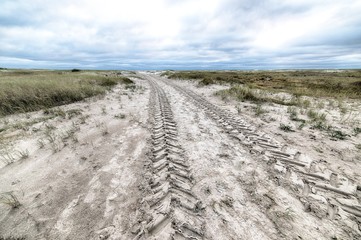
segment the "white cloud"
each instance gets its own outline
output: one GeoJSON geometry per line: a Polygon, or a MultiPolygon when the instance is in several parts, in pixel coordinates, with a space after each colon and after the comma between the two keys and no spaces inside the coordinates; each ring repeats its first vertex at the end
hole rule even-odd
{"type": "MultiPolygon", "coordinates": [[[[108,61],[107,66],[112,66],[128,64],[154,63],[166,65],[166,61],[186,66],[189,61],[194,61],[200,66],[209,63],[223,63],[233,66],[244,63],[266,60],[277,65],[286,64],[293,59],[297,60],[300,53],[308,54],[312,46],[324,46],[327,50],[319,51],[320,59],[324,59],[324,54],[337,55],[336,60],[354,62],[354,57],[346,57],[360,54],[360,48],[350,47],[349,43],[356,44],[360,34],[360,22],[361,2],[349,0],[342,1],[324,0],[292,0],[287,1],[275,0],[266,1],[234,0],[155,0],[151,1],[139,0],[128,1],[122,0],[71,0],[57,1],[35,0],[31,1],[19,0],[3,0],[0,4],[0,38],[2,65],[7,65],[4,59],[11,58],[8,65],[16,66],[16,59],[30,59],[46,66],[71,66],[76,64],[101,68],[105,66],[104,62],[108,61]],[[337,41],[339,48],[332,46],[337,41]],[[346,33],[340,37],[337,32],[346,33]]],[[[312,48],[312,57],[317,59],[317,48],[312,48]]],[[[29,66],[35,65],[30,61],[29,66]]]]}

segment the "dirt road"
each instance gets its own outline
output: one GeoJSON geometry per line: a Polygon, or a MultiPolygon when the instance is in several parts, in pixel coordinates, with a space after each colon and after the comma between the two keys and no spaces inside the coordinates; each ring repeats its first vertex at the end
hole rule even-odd
{"type": "MultiPolygon", "coordinates": [[[[316,162],[305,153],[275,139],[271,134],[261,131],[238,115],[215,105],[212,100],[193,91],[184,83],[162,78],[158,73],[139,73],[135,83],[144,91],[134,91],[131,98],[122,98],[122,112],[133,117],[115,121],[104,114],[104,118],[96,121],[107,121],[109,128],[107,134],[93,134],[92,138],[87,134],[94,126],[82,126],[79,135],[79,142],[72,147],[66,146],[55,155],[48,154],[42,160],[32,156],[44,155],[44,150],[38,148],[25,162],[0,168],[0,178],[4,190],[14,190],[14,185],[20,189],[28,188],[21,200],[23,208],[15,209],[0,208],[0,232],[5,236],[26,236],[30,239],[360,239],[360,221],[361,214],[357,184],[339,177],[337,172],[320,172],[316,162]],[[42,177],[32,178],[34,169],[43,169],[42,177]],[[48,186],[40,185],[44,179],[48,181],[48,186]],[[84,157],[94,159],[92,165],[84,157]],[[55,173],[61,169],[66,169],[65,173],[55,173]],[[50,164],[59,159],[56,166],[50,164]],[[13,185],[14,179],[20,180],[13,185]]],[[[121,89],[116,90],[103,99],[90,104],[89,115],[98,117],[92,109],[103,100],[113,114],[121,89]]]]}

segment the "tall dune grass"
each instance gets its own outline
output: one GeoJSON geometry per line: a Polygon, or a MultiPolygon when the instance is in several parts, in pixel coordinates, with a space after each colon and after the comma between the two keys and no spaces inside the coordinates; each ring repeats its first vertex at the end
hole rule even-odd
{"type": "Polygon", "coordinates": [[[91,71],[81,72],[59,71],[30,71],[9,70],[5,71],[0,71],[0,116],[16,113],[33,111],[78,101],[88,97],[100,94],[104,94],[108,88],[119,83],[132,83],[129,79],[115,75],[110,77],[100,72],[91,71]]]}
{"type": "Polygon", "coordinates": [[[317,97],[327,97],[350,98],[361,99],[361,70],[346,70],[336,71],[314,70],[296,70],[292,71],[175,71],[177,72],[169,71],[162,74],[170,78],[181,79],[194,79],[199,80],[199,85],[207,85],[215,83],[229,83],[235,85],[243,84],[249,87],[276,92],[287,92],[299,96],[303,95],[317,97]]]}

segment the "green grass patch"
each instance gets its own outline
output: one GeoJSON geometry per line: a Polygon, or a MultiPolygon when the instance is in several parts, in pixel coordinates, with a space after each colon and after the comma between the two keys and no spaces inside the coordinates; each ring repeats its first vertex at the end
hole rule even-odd
{"type": "Polygon", "coordinates": [[[339,130],[335,130],[331,129],[328,133],[332,140],[345,140],[348,136],[349,138],[349,135],[339,130]]]}
{"type": "Polygon", "coordinates": [[[325,122],[326,120],[326,115],[325,113],[321,113],[317,112],[314,110],[310,109],[307,113],[307,116],[312,120],[310,121],[319,122],[325,122]]]}
{"type": "Polygon", "coordinates": [[[294,132],[294,131],[290,125],[283,124],[281,123],[279,127],[282,131],[289,132],[294,132]]]}
{"type": "Polygon", "coordinates": [[[230,88],[225,90],[218,91],[216,94],[222,97],[226,96],[230,96],[240,101],[244,101],[247,100],[255,102],[266,102],[266,101],[263,97],[259,96],[256,92],[251,89],[247,87],[239,86],[234,86],[230,88]]]}
{"type": "Polygon", "coordinates": [[[325,132],[331,131],[332,127],[333,126],[328,125],[323,121],[317,121],[313,123],[310,128],[313,129],[317,129],[321,131],[327,131],[325,132]]]}
{"type": "Polygon", "coordinates": [[[105,93],[107,89],[119,83],[124,83],[126,84],[133,83],[130,79],[122,76],[105,76],[103,72],[91,71],[49,71],[15,70],[9,70],[5,71],[0,71],[0,116],[17,113],[21,113],[26,112],[49,108],[78,101],[91,96],[105,93]]]}

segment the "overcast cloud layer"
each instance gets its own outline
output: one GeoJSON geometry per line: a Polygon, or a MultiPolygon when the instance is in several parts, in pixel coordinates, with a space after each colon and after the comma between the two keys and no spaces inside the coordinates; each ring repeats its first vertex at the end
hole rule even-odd
{"type": "Polygon", "coordinates": [[[143,69],[266,69],[289,68],[361,68],[361,1],[357,0],[257,0],[130,0],[64,0],[60,1],[50,0],[0,0],[0,67],[35,68],[143,69]]]}

